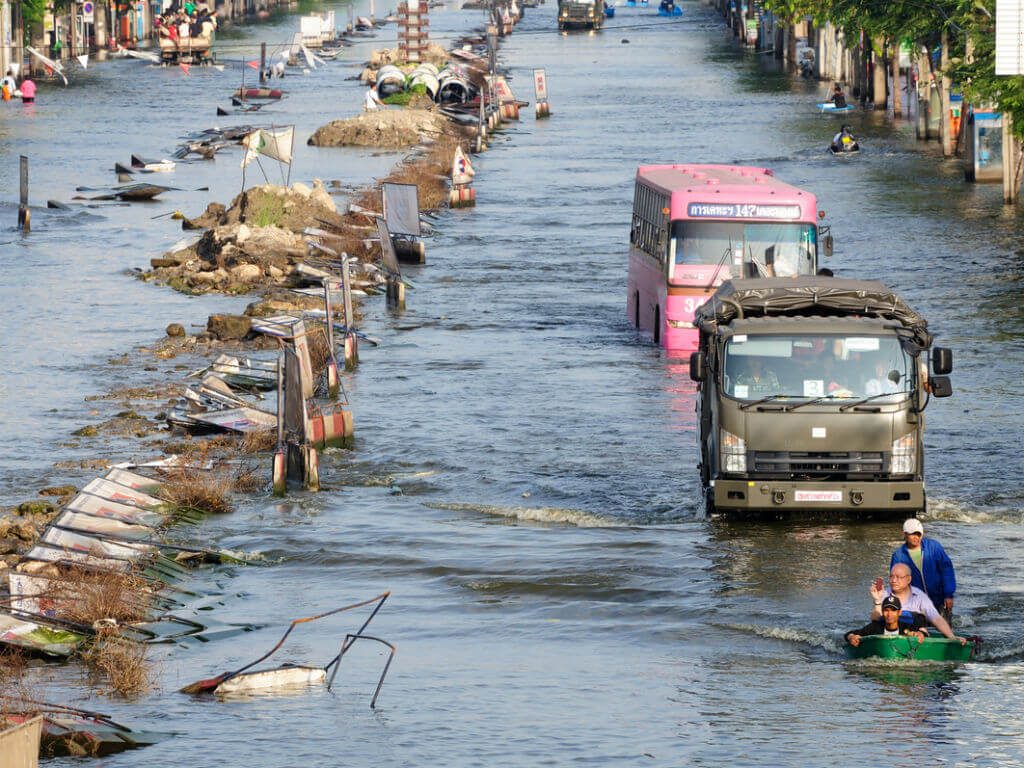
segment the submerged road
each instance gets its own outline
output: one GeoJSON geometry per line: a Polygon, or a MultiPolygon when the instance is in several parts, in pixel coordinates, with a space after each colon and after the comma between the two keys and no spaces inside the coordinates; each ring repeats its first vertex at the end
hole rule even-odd
{"type": "MultiPolygon", "coordinates": [[[[201,523],[198,536],[228,547],[265,552],[273,567],[204,572],[192,587],[209,595],[201,618],[270,625],[203,644],[157,648],[158,689],[135,705],[100,699],[89,704],[139,728],[177,732],[156,746],[106,759],[104,765],[509,765],[685,765],[849,764],[858,762],[1018,765],[1024,752],[1021,612],[1024,602],[1019,387],[1022,345],[1020,217],[1002,206],[998,187],[965,186],[957,164],[912,141],[912,127],[860,112],[851,120],[865,150],[855,158],[833,159],[825,150],[836,124],[813,108],[823,90],[770,69],[764,57],[738,51],[711,10],[685,2],[682,20],[658,19],[654,10],[622,8],[599,34],[558,35],[552,3],[530,11],[500,52],[520,96],[528,96],[531,69],[548,70],[553,118],[538,124],[526,113],[476,161],[478,207],[444,215],[401,318],[371,302],[364,330],[386,339],[345,382],[355,411],[358,447],[325,459],[326,491],[277,501],[261,496],[240,499],[236,513],[201,523]],[[870,579],[885,572],[899,525],[837,521],[764,524],[700,518],[692,388],[684,368],[635,335],[624,316],[626,261],[633,175],[637,164],[680,161],[757,163],[816,193],[838,242],[829,266],[842,276],[883,279],[924,315],[955,356],[954,397],[928,407],[928,535],[941,539],[958,567],[958,626],[986,638],[982,661],[955,668],[889,668],[846,663],[839,645],[840,632],[863,623],[870,579]],[[286,622],[385,590],[395,593],[372,627],[399,647],[377,711],[367,708],[383,656],[366,647],[346,657],[336,690],[238,702],[195,701],[174,692],[181,685],[253,659],[273,645],[286,622]]],[[[93,418],[82,397],[145,378],[136,355],[108,362],[160,336],[167,322],[202,323],[210,312],[245,306],[247,298],[185,297],[124,275],[180,238],[175,222],[152,217],[178,207],[193,215],[209,200],[228,201],[238,190],[237,154],[177,170],[172,183],[193,190],[156,205],[35,216],[32,236],[4,235],[0,396],[0,497],[17,502],[41,485],[89,478],[52,464],[111,451],[68,436],[93,418]]],[[[1,179],[14,190],[17,153],[33,156],[33,200],[70,197],[73,186],[109,184],[114,160],[172,152],[179,134],[208,126],[237,79],[194,67],[192,76],[120,61],[89,69],[67,92],[44,88],[31,115],[7,104],[0,118],[1,179]]],[[[274,123],[297,123],[300,143],[319,123],[356,112],[363,89],[347,80],[373,45],[368,43],[325,72],[286,78],[289,98],[273,108],[274,123]]],[[[299,146],[292,178],[364,182],[389,168],[396,156],[299,146]]],[[[327,661],[352,623],[297,631],[288,660],[327,661]]],[[[477,26],[478,11],[431,10],[432,38],[477,26]]],[[[299,22],[293,17],[242,32],[237,44],[287,40],[299,22]]],[[[50,668],[52,696],[77,700],[82,690],[68,670],[50,668]]]]}

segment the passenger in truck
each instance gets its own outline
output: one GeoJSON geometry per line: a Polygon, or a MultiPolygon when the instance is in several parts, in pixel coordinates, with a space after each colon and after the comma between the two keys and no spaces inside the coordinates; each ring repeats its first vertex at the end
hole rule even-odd
{"type": "Polygon", "coordinates": [[[752,357],[749,361],[749,371],[741,374],[736,379],[737,390],[741,387],[746,387],[747,396],[761,396],[780,393],[781,389],[779,379],[775,372],[766,368],[762,359],[758,357],[752,357]]]}

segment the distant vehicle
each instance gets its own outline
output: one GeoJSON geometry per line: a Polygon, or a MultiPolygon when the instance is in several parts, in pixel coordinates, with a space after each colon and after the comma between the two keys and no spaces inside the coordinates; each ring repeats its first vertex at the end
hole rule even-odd
{"type": "Polygon", "coordinates": [[[636,177],[630,240],[627,304],[627,315],[638,329],[652,334],[654,341],[672,353],[687,355],[697,347],[698,335],[692,323],[695,310],[711,296],[717,286],[729,278],[812,275],[817,271],[820,233],[826,255],[831,255],[832,239],[827,229],[817,227],[817,201],[813,194],[778,180],[770,170],[759,167],[687,164],[639,167],[636,177]]]}
{"type": "Polygon", "coordinates": [[[926,511],[924,476],[924,411],[931,398],[951,396],[952,351],[935,346],[926,321],[881,283],[812,276],[728,281],[697,311],[694,321],[700,332],[699,349],[690,356],[690,377],[698,383],[700,473],[706,511],[765,514],[834,511],[875,516],[911,517],[926,511]]]}
{"type": "Polygon", "coordinates": [[[559,0],[558,9],[558,27],[560,31],[575,29],[591,29],[596,30],[602,27],[605,16],[604,0],[559,0]]]}

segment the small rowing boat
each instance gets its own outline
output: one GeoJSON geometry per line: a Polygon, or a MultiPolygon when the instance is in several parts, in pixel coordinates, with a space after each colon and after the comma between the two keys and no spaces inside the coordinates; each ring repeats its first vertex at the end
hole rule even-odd
{"type": "Polygon", "coordinates": [[[853,105],[848,104],[843,107],[836,107],[832,102],[827,102],[823,103],[818,103],[817,106],[821,113],[835,114],[851,112],[855,109],[853,105]]]}
{"type": "Polygon", "coordinates": [[[858,646],[846,646],[849,658],[859,659],[874,658],[883,659],[946,662],[967,662],[974,656],[977,643],[976,639],[969,640],[965,645],[961,645],[960,641],[943,637],[929,637],[919,643],[915,638],[906,636],[893,636],[872,635],[862,637],[858,646]]]}

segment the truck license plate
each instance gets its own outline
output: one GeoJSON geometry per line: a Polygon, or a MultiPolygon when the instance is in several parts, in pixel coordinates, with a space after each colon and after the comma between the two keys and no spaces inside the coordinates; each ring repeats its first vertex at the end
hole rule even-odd
{"type": "Polygon", "coordinates": [[[795,491],[794,497],[796,502],[841,502],[843,498],[842,491],[795,491]]]}

